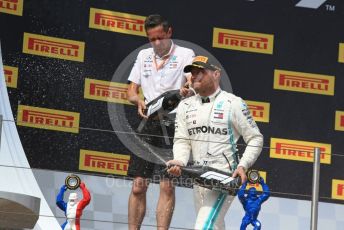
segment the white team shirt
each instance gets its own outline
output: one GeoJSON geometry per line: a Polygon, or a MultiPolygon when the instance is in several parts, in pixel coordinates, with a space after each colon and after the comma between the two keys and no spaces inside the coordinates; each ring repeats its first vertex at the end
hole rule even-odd
{"type": "Polygon", "coordinates": [[[193,50],[183,47],[177,45],[172,42],[171,49],[167,55],[171,55],[168,60],[161,69],[157,70],[153,60],[155,54],[156,61],[158,65],[163,61],[163,57],[158,57],[154,52],[153,48],[149,48],[141,50],[138,55],[134,65],[129,76],[128,80],[137,84],[141,86],[146,102],[147,103],[154,99],[166,91],[179,89],[185,84],[186,80],[186,75],[183,71],[185,66],[191,64],[193,59],[195,56],[193,50]]]}

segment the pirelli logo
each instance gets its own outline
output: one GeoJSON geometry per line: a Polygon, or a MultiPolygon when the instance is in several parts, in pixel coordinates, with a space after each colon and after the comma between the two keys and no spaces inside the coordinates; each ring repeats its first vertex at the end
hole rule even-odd
{"type": "Polygon", "coordinates": [[[269,122],[270,110],[270,103],[253,101],[245,100],[247,101],[245,101],[253,117],[256,122],[269,122]]]}
{"type": "Polygon", "coordinates": [[[333,199],[344,200],[344,180],[332,179],[332,193],[331,198],[333,199]]]}
{"type": "Polygon", "coordinates": [[[342,131],[344,131],[344,111],[336,111],[335,116],[335,130],[342,131]]]}
{"type": "Polygon", "coordinates": [[[274,73],[274,89],[302,92],[316,94],[328,95],[333,96],[334,94],[335,77],[334,76],[315,74],[299,72],[280,70],[276,69],[274,73]]]}
{"type": "Polygon", "coordinates": [[[115,154],[111,153],[94,151],[81,149],[80,152],[79,169],[81,170],[112,174],[121,175],[127,175],[129,164],[130,156],[128,155],[115,154]]]}
{"type": "Polygon", "coordinates": [[[74,61],[82,62],[84,61],[84,57],[85,43],[80,41],[69,40],[65,39],[45,36],[36,34],[24,33],[23,46],[23,51],[24,53],[55,58],[74,61]]]}
{"type": "Polygon", "coordinates": [[[16,67],[8,66],[4,65],[4,69],[5,79],[7,87],[16,88],[17,88],[18,72],[18,68],[16,67]]]}
{"type": "Polygon", "coordinates": [[[57,110],[49,109],[29,106],[19,105],[18,110],[17,125],[36,128],[52,130],[59,131],[77,133],[79,132],[79,113],[57,110]]]}
{"type": "Polygon", "coordinates": [[[301,161],[309,162],[313,162],[314,152],[314,148],[319,147],[321,151],[320,158],[320,163],[327,164],[331,164],[331,144],[327,144],[312,142],[294,140],[271,138],[270,149],[270,157],[273,158],[301,161]]]}
{"type": "MultiPolygon", "coordinates": [[[[132,105],[134,105],[127,100],[127,96],[128,84],[122,83],[112,82],[92,79],[86,78],[85,81],[84,98],[102,101],[112,102],[116,103],[132,105]]],[[[143,95],[141,89],[140,92],[140,96],[143,100],[143,95]]]]}
{"type": "MultiPolygon", "coordinates": [[[[247,185],[246,190],[247,190],[253,187],[256,188],[257,191],[263,191],[262,186],[261,187],[260,183],[250,184],[252,183],[247,183],[247,185]]],[[[260,176],[264,179],[265,183],[267,183],[266,178],[266,172],[264,171],[259,171],[260,176]]]]}
{"type": "Polygon", "coordinates": [[[339,51],[338,62],[343,63],[344,63],[344,43],[340,43],[339,46],[339,51]]]}
{"type": "Polygon", "coordinates": [[[270,34],[257,33],[226,29],[214,28],[213,31],[213,47],[221,48],[226,49],[243,51],[260,53],[269,54],[273,54],[273,47],[274,35],[270,34]]]}
{"type": "Polygon", "coordinates": [[[142,16],[125,13],[106,10],[93,8],[90,8],[89,27],[94,29],[98,29],[127,34],[142,36],[147,36],[144,28],[144,22],[146,17],[142,16]]]}
{"type": "Polygon", "coordinates": [[[193,60],[193,62],[199,62],[206,63],[208,61],[208,57],[202,56],[196,56],[193,60]]]}
{"type": "Polygon", "coordinates": [[[0,0],[0,12],[14,15],[21,16],[22,16],[23,10],[23,1],[25,0],[0,0]]]}

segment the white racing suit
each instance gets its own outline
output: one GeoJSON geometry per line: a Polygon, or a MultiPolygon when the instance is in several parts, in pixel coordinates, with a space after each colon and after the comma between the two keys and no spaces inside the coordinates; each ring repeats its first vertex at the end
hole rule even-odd
{"type": "MultiPolygon", "coordinates": [[[[200,165],[207,165],[231,173],[239,166],[243,166],[247,170],[256,160],[260,153],[263,142],[263,137],[251,115],[246,103],[240,98],[234,95],[218,89],[213,95],[209,96],[210,103],[202,103],[201,97],[198,95],[188,98],[180,102],[177,110],[174,143],[173,149],[174,159],[181,161],[185,166],[188,162],[192,153],[193,164],[200,165]],[[236,143],[241,135],[247,145],[241,159],[238,159],[236,143]]],[[[194,196],[197,215],[195,229],[225,229],[224,221],[224,217],[234,197],[225,194],[218,191],[211,190],[194,185],[194,196]]]]}

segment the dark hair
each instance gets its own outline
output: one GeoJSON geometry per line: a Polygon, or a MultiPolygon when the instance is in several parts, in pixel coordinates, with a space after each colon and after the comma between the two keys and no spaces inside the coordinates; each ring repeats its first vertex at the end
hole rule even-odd
{"type": "Polygon", "coordinates": [[[165,32],[169,31],[168,30],[171,26],[169,22],[164,18],[161,15],[155,14],[148,16],[145,21],[145,30],[147,31],[149,29],[154,28],[158,26],[162,25],[165,32]]]}

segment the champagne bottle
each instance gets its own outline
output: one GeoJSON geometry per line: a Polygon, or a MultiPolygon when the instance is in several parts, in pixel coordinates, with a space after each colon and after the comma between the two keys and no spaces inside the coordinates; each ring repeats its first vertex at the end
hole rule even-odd
{"type": "Polygon", "coordinates": [[[174,110],[178,105],[182,97],[179,92],[179,90],[172,90],[164,93],[159,96],[150,102],[146,105],[147,108],[145,112],[148,117],[151,118],[155,118],[158,114],[159,111],[161,111],[165,114],[166,114],[174,110]]]}

